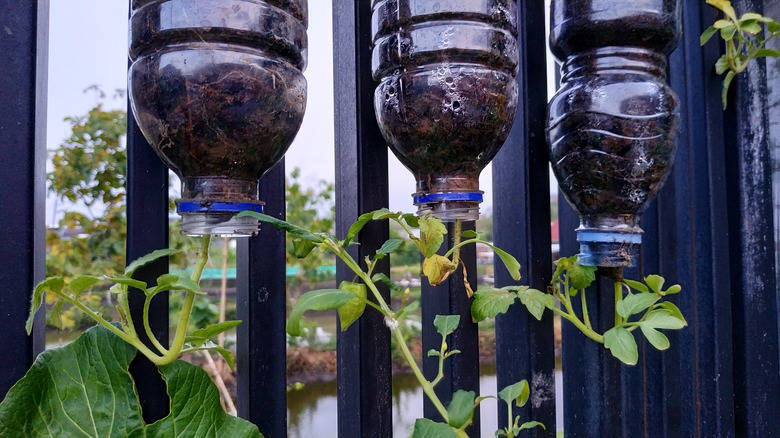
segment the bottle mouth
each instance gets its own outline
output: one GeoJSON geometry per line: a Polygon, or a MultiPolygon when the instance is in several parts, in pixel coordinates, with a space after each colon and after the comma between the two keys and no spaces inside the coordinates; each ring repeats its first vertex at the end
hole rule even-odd
{"type": "Polygon", "coordinates": [[[236,218],[237,214],[243,211],[252,211],[262,213],[263,205],[260,201],[253,203],[240,203],[197,201],[182,200],[177,202],[177,212],[182,218],[180,229],[181,234],[189,236],[201,236],[208,235],[224,237],[250,237],[256,235],[260,228],[259,221],[251,217],[236,218]]]}
{"type": "Polygon", "coordinates": [[[638,265],[638,255],[641,242],[642,231],[633,230],[624,232],[594,230],[580,227],[577,231],[577,239],[580,244],[580,252],[578,256],[579,263],[584,266],[613,267],[630,267],[638,265]]]}
{"type": "Polygon", "coordinates": [[[444,222],[453,222],[457,220],[470,221],[474,221],[479,219],[479,205],[483,200],[483,192],[477,192],[432,193],[424,193],[420,192],[413,194],[414,204],[418,207],[417,214],[418,217],[423,217],[429,214],[444,222]]]}

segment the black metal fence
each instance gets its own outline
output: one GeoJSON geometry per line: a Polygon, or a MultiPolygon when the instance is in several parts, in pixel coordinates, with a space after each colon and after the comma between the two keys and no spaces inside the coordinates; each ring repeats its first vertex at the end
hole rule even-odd
{"type": "MultiPolygon", "coordinates": [[[[714,10],[700,1],[682,0],[684,39],[670,58],[669,79],[681,100],[682,128],[674,171],[659,197],[641,219],[645,231],[640,267],[628,275],[634,278],[656,272],[684,287],[676,300],[690,326],[671,337],[672,348],[662,353],[640,345],[640,363],[633,367],[623,366],[603,349],[564,323],[563,331],[564,430],[567,437],[780,437],[780,356],[770,149],[770,119],[777,123],[779,108],[769,111],[766,87],[780,86],[779,74],[760,60],[737,80],[733,109],[724,112],[720,106],[720,82],[712,67],[720,54],[717,44],[699,46],[699,34],[717,18],[714,10]]],[[[43,326],[40,317],[30,338],[24,328],[32,287],[44,277],[44,235],[47,0],[0,0],[0,312],[3,332],[0,341],[0,395],[21,377],[43,347],[43,326]]],[[[519,1],[521,62],[518,80],[521,99],[511,136],[494,164],[494,223],[496,244],[516,255],[523,266],[523,282],[544,290],[551,277],[548,169],[544,130],[546,95],[544,1],[519,1]]],[[[373,116],[373,81],[370,70],[371,1],[333,0],[334,23],[337,231],[340,236],[361,213],[388,205],[387,152],[373,116]]],[[[286,436],[284,235],[266,226],[258,237],[240,242],[238,261],[238,318],[243,320],[237,339],[239,415],[256,423],[267,438],[286,436]]],[[[382,319],[370,312],[338,338],[339,437],[392,437],[390,339],[382,319]]],[[[552,317],[537,322],[518,306],[496,320],[498,387],[526,378],[537,396],[522,411],[523,418],[542,421],[548,429],[533,431],[534,436],[555,437],[554,359],[552,317]]],[[[167,244],[167,172],[129,119],[128,261],[167,244]]],[[[478,389],[477,327],[469,322],[452,337],[451,347],[465,351],[448,364],[445,382],[436,388],[445,402],[455,389],[478,389]]],[[[436,313],[469,314],[461,279],[455,278],[434,293],[423,290],[423,327],[430,328],[436,313]]],[[[165,416],[167,401],[155,368],[139,359],[132,365],[147,420],[165,416]]],[[[284,218],[284,176],[281,164],[261,182],[261,198],[267,201],[270,215],[284,218]]],[[[561,255],[576,254],[576,214],[560,200],[561,255]]],[[[592,320],[607,323],[614,311],[613,295],[589,293],[592,320]]],[[[357,251],[372,253],[388,236],[387,228],[379,224],[364,228],[357,251]]],[[[158,338],[167,339],[167,301],[156,300],[153,319],[158,338]]],[[[779,9],[773,1],[734,1],[741,10],[779,9]]],[[[148,281],[168,269],[163,261],[139,273],[148,281]]],[[[429,330],[423,336],[424,350],[438,339],[429,330]]],[[[474,252],[462,256],[474,273],[474,252]]],[[[343,266],[338,267],[339,280],[352,278],[343,266]]],[[[425,374],[436,374],[435,364],[424,363],[425,374]]],[[[508,285],[511,279],[496,275],[497,285],[508,285]]],[[[609,287],[599,279],[594,289],[609,287]]],[[[499,425],[507,418],[499,411],[499,425]]]]}

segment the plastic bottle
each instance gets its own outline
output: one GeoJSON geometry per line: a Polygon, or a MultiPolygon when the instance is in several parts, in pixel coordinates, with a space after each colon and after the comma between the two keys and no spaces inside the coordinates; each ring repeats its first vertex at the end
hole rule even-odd
{"type": "Polygon", "coordinates": [[[187,235],[247,236],[258,232],[258,222],[249,218],[236,219],[234,215],[243,210],[261,211],[263,203],[258,199],[258,182],[260,177],[280,161],[299,129],[305,111],[307,86],[303,73],[307,58],[307,0],[134,0],[130,22],[130,57],[133,62],[129,74],[129,88],[132,110],[145,137],[161,158],[182,180],[181,199],[177,201],[177,211],[182,217],[181,232],[187,235]]]}

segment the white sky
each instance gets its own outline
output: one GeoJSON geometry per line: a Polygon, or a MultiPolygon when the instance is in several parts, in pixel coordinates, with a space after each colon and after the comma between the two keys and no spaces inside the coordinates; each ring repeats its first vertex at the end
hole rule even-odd
{"type": "MultiPolygon", "coordinates": [[[[63,121],[64,117],[83,115],[98,101],[94,93],[82,93],[88,86],[97,85],[111,96],[116,89],[126,89],[128,0],[52,0],[50,19],[48,137],[48,148],[56,148],[69,134],[69,125],[63,121]]],[[[305,75],[308,81],[308,107],[301,130],[286,156],[287,171],[300,167],[304,185],[313,185],[320,179],[334,181],[334,154],[332,44],[331,31],[332,23],[331,0],[311,0],[309,4],[310,15],[309,34],[309,62],[305,75]]],[[[414,212],[410,194],[415,190],[414,179],[390,152],[390,210],[414,212]]],[[[485,201],[482,205],[482,212],[492,207],[491,170],[489,166],[481,175],[481,189],[485,191],[485,201]]],[[[54,200],[47,202],[47,224],[54,224],[54,200]]],[[[125,100],[114,100],[105,104],[109,109],[125,108],[125,100]]]]}

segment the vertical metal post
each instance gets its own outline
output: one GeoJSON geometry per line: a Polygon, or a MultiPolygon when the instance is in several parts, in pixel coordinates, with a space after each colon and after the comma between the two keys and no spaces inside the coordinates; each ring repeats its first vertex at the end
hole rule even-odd
{"type": "Polygon", "coordinates": [[[683,436],[734,436],[731,303],[729,261],[730,255],[727,193],[725,175],[728,161],[724,152],[729,146],[724,137],[723,116],[720,100],[720,79],[714,75],[713,67],[720,54],[718,45],[713,42],[703,47],[699,44],[699,34],[716,19],[715,9],[699,2],[682,2],[684,31],[678,50],[670,58],[670,81],[680,100],[682,120],[678,151],[673,175],[676,212],[673,218],[667,217],[666,221],[674,221],[676,229],[676,249],[663,257],[676,260],[677,281],[682,287],[682,292],[675,298],[689,325],[673,337],[671,351],[664,352],[667,390],[663,398],[666,408],[665,435],[676,434],[683,436]],[[679,362],[673,363],[675,355],[679,362]]]}
{"type": "MultiPolygon", "coordinates": [[[[371,73],[371,2],[360,1],[333,0],[335,121],[336,153],[336,232],[339,237],[345,236],[350,225],[363,213],[388,206],[387,149],[376,122],[373,107],[374,82],[371,73]]],[[[345,437],[387,437],[392,435],[390,335],[380,314],[368,309],[364,315],[346,331],[338,334],[338,435],[345,437]]],[[[373,254],[389,236],[387,223],[374,223],[365,227],[358,237],[360,245],[352,249],[351,254],[357,261],[373,254]]],[[[337,263],[337,281],[351,281],[355,276],[341,263],[337,263]]],[[[386,259],[376,271],[389,274],[389,266],[386,259]]],[[[389,291],[383,290],[385,299],[389,299],[389,291]]]]}
{"type": "MultiPolygon", "coordinates": [[[[133,114],[129,110],[128,115],[127,140],[128,173],[127,180],[127,231],[126,260],[128,264],[134,260],[155,250],[169,248],[168,215],[168,170],[146,141],[139,129],[133,114]]],[[[169,402],[165,385],[155,365],[145,357],[139,354],[131,363],[130,370],[136,383],[145,421],[152,422],[165,417],[169,411],[169,402]]],[[[160,342],[167,345],[169,337],[169,304],[168,293],[156,295],[150,306],[149,319],[153,333],[160,342]]],[[[133,277],[149,284],[156,284],[156,278],[168,272],[168,258],[161,258],[137,270],[133,277]]],[[[128,298],[131,317],[139,327],[142,320],[145,297],[141,291],[131,289],[128,298]]],[[[152,346],[144,332],[140,331],[139,336],[147,345],[152,346]]]]}
{"type": "Polygon", "coordinates": [[[7,353],[0,356],[0,399],[4,398],[11,386],[23,376],[45,344],[43,310],[37,316],[31,337],[25,331],[25,322],[29,313],[31,293],[38,282],[42,281],[45,275],[45,217],[46,115],[49,9],[49,0],[26,1],[2,0],[0,4],[0,52],[4,55],[0,66],[0,187],[0,209],[3,213],[0,223],[0,239],[3,243],[0,253],[0,282],[4,289],[0,296],[0,316],[3,322],[4,332],[0,339],[0,350],[7,353]]]}
{"type": "MultiPolygon", "coordinates": [[[[734,129],[726,131],[727,143],[726,155],[731,165],[727,169],[727,186],[739,189],[729,191],[730,246],[735,251],[731,261],[731,278],[733,321],[735,426],[739,436],[752,437],[770,436],[780,431],[780,399],[780,365],[778,361],[778,332],[774,329],[778,322],[777,293],[775,271],[771,172],[765,59],[758,58],[733,82],[736,88],[732,98],[732,107],[735,111],[734,129]]],[[[762,12],[763,1],[740,0],[733,3],[738,12],[762,12]]]]}
{"type": "MultiPolygon", "coordinates": [[[[266,437],[287,436],[286,409],[286,335],[285,331],[286,311],[286,258],[285,233],[269,225],[263,225],[257,237],[238,239],[237,258],[237,318],[244,322],[237,328],[237,405],[239,416],[256,424],[266,437]]],[[[283,160],[264,176],[259,185],[260,199],[266,203],[264,213],[279,219],[285,220],[285,168],[283,160]]]]}
{"type": "MultiPolygon", "coordinates": [[[[423,373],[430,382],[437,377],[439,360],[435,357],[427,357],[426,352],[432,349],[438,351],[441,346],[441,337],[434,327],[434,320],[437,315],[460,315],[460,326],[448,339],[448,349],[459,349],[462,353],[449,357],[444,364],[444,378],[435,388],[435,392],[445,406],[449,405],[453,395],[457,390],[474,391],[479,395],[479,355],[478,326],[471,319],[470,309],[472,300],[468,296],[465,288],[462,268],[460,267],[441,286],[431,287],[426,278],[422,285],[422,333],[423,373]]],[[[466,268],[471,289],[476,291],[476,247],[467,245],[461,251],[460,257],[466,268]]],[[[443,421],[432,403],[426,398],[424,402],[424,417],[438,421],[443,421]]],[[[455,229],[454,224],[447,224],[447,237],[439,252],[443,256],[452,246],[452,240],[455,229]]],[[[479,412],[475,411],[473,423],[467,431],[469,436],[478,437],[480,433],[480,423],[479,412]]],[[[462,231],[475,229],[475,222],[465,222],[462,227],[462,231]]]]}
{"type": "MultiPolygon", "coordinates": [[[[545,64],[539,61],[546,57],[545,8],[544,2],[518,1],[520,62],[517,80],[520,97],[513,127],[507,140],[493,163],[494,216],[495,244],[517,257],[522,267],[522,280],[518,282],[544,291],[551,280],[551,256],[549,173],[544,117],[547,98],[547,76],[545,64]]],[[[555,437],[555,388],[554,369],[555,365],[553,319],[548,311],[542,321],[536,321],[518,301],[507,313],[496,318],[496,351],[497,385],[499,390],[526,378],[531,386],[532,402],[522,409],[514,408],[513,416],[520,415],[521,422],[533,420],[544,423],[547,431],[535,430],[536,436],[555,437]]],[[[497,287],[516,284],[501,265],[500,259],[496,258],[495,278],[497,287]]],[[[499,427],[506,427],[506,406],[500,402],[498,411],[499,427]]]]}

